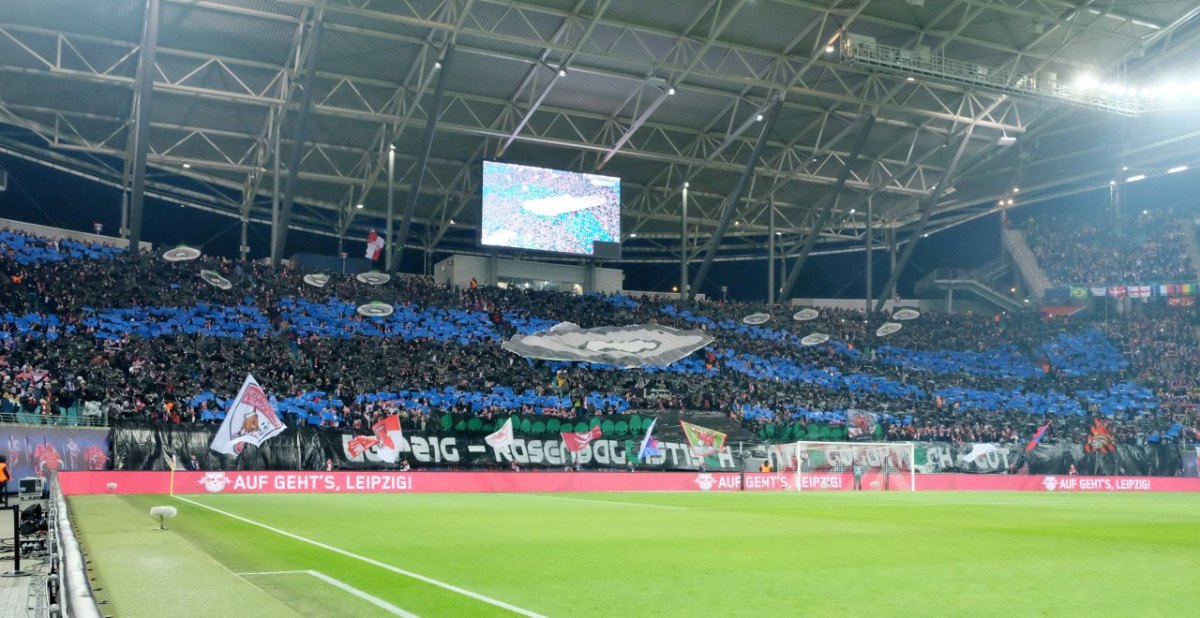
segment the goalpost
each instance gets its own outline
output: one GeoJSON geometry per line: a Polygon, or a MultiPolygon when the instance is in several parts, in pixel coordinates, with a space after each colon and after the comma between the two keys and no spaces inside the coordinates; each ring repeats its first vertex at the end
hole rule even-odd
{"type": "Polygon", "coordinates": [[[771,446],[768,453],[776,472],[792,475],[791,489],[800,491],[811,490],[915,491],[914,444],[909,442],[814,442],[803,441],[771,446]]]}

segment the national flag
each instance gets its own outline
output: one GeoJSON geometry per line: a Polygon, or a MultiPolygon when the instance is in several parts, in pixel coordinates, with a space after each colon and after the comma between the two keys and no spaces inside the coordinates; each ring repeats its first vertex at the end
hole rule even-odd
{"type": "Polygon", "coordinates": [[[1088,297],[1088,292],[1087,288],[1081,287],[1070,287],[1070,294],[1072,298],[1080,299],[1088,297]]]}
{"type": "Polygon", "coordinates": [[[1029,452],[1035,449],[1042,439],[1052,423],[1048,421],[1037,429],[1032,436],[1030,441],[1027,445],[1025,451],[1029,452]]]}
{"type": "Polygon", "coordinates": [[[589,431],[579,432],[561,432],[561,436],[567,450],[573,453],[580,452],[592,441],[601,437],[602,433],[599,426],[594,426],[589,431]]]}
{"type": "Polygon", "coordinates": [[[1127,294],[1127,290],[1126,286],[1111,286],[1108,291],[1109,291],[1109,295],[1118,298],[1124,298],[1127,294]]]}
{"type": "Polygon", "coordinates": [[[240,453],[245,444],[259,445],[287,428],[277,415],[266,394],[253,377],[248,374],[237,396],[232,403],[210,447],[213,451],[231,455],[240,453]]]}
{"type": "Polygon", "coordinates": [[[650,457],[654,457],[662,455],[659,449],[659,442],[653,438],[652,433],[656,420],[654,418],[648,427],[639,449],[638,457],[639,461],[645,461],[650,457]]]}
{"type": "Polygon", "coordinates": [[[1108,454],[1114,452],[1116,448],[1115,440],[1106,422],[1097,417],[1094,421],[1084,445],[1084,452],[1089,453],[1098,452],[1102,454],[1108,454]]]}
{"type": "Polygon", "coordinates": [[[1107,287],[1091,287],[1090,289],[1092,296],[1097,297],[1103,297],[1107,296],[1108,292],[1107,287]]]}
{"type": "Polygon", "coordinates": [[[1193,295],[1197,293],[1197,284],[1191,283],[1186,284],[1181,284],[1181,293],[1187,295],[1193,295]]]}
{"type": "Polygon", "coordinates": [[[1133,298],[1147,298],[1151,296],[1151,287],[1147,285],[1142,286],[1129,286],[1129,296],[1133,298]]]}
{"type": "Polygon", "coordinates": [[[727,437],[725,433],[703,427],[680,420],[682,429],[694,455],[698,457],[703,457],[715,454],[723,449],[727,437]]]}
{"type": "Polygon", "coordinates": [[[399,415],[393,414],[378,421],[372,425],[372,430],[378,443],[376,454],[381,460],[395,464],[399,459],[399,449],[403,439],[399,415]]]}
{"type": "Polygon", "coordinates": [[[385,246],[385,239],[377,234],[375,230],[371,229],[369,233],[367,241],[365,257],[373,261],[378,260],[385,246]]]}
{"type": "Polygon", "coordinates": [[[496,450],[500,450],[510,447],[514,441],[513,422],[511,416],[499,429],[485,437],[485,442],[496,450]]]}

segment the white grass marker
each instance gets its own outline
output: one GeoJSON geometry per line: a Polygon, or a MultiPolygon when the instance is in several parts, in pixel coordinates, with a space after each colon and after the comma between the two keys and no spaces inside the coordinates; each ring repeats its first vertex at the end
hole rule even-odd
{"type": "Polygon", "coordinates": [[[294,570],[292,571],[280,571],[237,573],[237,575],[245,577],[250,576],[266,576],[300,574],[307,574],[368,602],[394,615],[406,618],[418,618],[420,617],[359,589],[353,587],[337,579],[314,570],[294,570]]]}
{"type": "Polygon", "coordinates": [[[529,618],[547,618],[539,614],[481,594],[373,559],[302,536],[204,504],[182,496],[173,496],[177,499],[248,524],[256,526],[286,537],[312,545],[386,570],[404,576],[492,605],[529,618]]]}

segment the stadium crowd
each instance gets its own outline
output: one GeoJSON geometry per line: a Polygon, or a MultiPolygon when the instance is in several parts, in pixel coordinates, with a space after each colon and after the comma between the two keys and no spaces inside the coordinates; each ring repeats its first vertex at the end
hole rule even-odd
{"type": "Polygon", "coordinates": [[[1049,441],[1082,442],[1093,414],[1110,418],[1119,443],[1196,440],[1196,368],[1199,356],[1187,308],[1158,307],[1106,322],[1019,315],[926,314],[903,323],[903,329],[881,338],[875,331],[890,316],[826,308],[814,321],[794,321],[792,308],[735,303],[701,303],[684,308],[662,300],[483,287],[454,290],[419,276],[395,276],[383,285],[370,285],[350,276],[332,276],[324,288],[305,283],[301,271],[214,258],[168,263],[158,255],[113,253],[55,259],[20,259],[27,254],[7,243],[1,259],[0,412],[64,423],[91,416],[184,423],[217,422],[248,371],[276,396],[290,422],[367,427],[380,416],[398,411],[407,427],[422,426],[433,411],[490,416],[520,412],[573,418],[648,409],[713,410],[728,414],[752,430],[776,423],[843,423],[848,408],[878,412],[886,439],[963,442],[1028,440],[1034,429],[1053,418],[1049,441]],[[602,366],[525,360],[499,347],[513,333],[540,331],[562,320],[588,327],[651,323],[708,330],[715,342],[671,367],[622,370],[602,366]],[[394,316],[365,319],[353,307],[374,299],[396,306],[394,316]],[[227,291],[208,284],[198,274],[203,269],[219,272],[233,284],[227,291]],[[832,336],[827,344],[806,346],[799,339],[815,331],[832,336]],[[744,324],[743,316],[766,311],[772,320],[760,325],[744,324]]]}
{"type": "Polygon", "coordinates": [[[1102,286],[1142,284],[1188,283],[1196,281],[1196,273],[1190,261],[1186,245],[1187,235],[1180,223],[1185,214],[1182,209],[1163,207],[1136,211],[1116,219],[1110,214],[1063,212],[1048,214],[1043,212],[1027,218],[1022,226],[1031,248],[1050,280],[1061,285],[1102,286]]]}

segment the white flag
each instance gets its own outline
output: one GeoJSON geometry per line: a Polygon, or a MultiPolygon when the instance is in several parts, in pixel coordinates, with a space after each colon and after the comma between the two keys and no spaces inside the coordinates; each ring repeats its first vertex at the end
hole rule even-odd
{"type": "Polygon", "coordinates": [[[214,451],[230,455],[240,453],[244,444],[260,445],[286,428],[275,412],[265,393],[252,376],[248,374],[236,398],[231,405],[210,447],[214,451]]]}
{"type": "Polygon", "coordinates": [[[368,236],[365,257],[373,261],[378,260],[385,246],[385,239],[377,234],[375,230],[371,229],[368,236]]]}
{"type": "Polygon", "coordinates": [[[514,440],[512,422],[511,416],[497,431],[485,437],[485,441],[496,450],[510,447],[514,440]]]}

